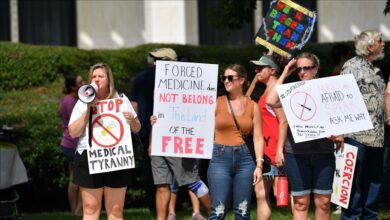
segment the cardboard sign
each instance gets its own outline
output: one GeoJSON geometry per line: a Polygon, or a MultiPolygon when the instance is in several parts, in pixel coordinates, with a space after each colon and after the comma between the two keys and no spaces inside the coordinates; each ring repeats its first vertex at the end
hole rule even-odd
{"type": "Polygon", "coordinates": [[[156,68],[156,75],[154,95],[154,115],[158,117],[157,123],[153,126],[152,141],[152,155],[194,158],[211,158],[214,136],[215,113],[218,70],[218,65],[213,64],[209,64],[178,62],[157,61],[156,68]]]}
{"type": "Polygon", "coordinates": [[[345,143],[344,146],[343,152],[339,151],[335,153],[336,161],[336,167],[334,175],[333,184],[333,188],[332,186],[333,191],[331,197],[331,202],[344,208],[348,209],[350,199],[354,173],[355,169],[358,148],[349,144],[345,143]]]}
{"type": "Polygon", "coordinates": [[[135,166],[133,150],[130,127],[127,123],[123,115],[123,112],[128,110],[127,102],[122,98],[117,98],[115,99],[111,99],[99,101],[95,108],[93,109],[92,120],[92,127],[91,148],[87,149],[89,169],[90,174],[101,173],[125,169],[134,168],[135,166]]]}
{"type": "Polygon", "coordinates": [[[306,44],[310,37],[313,30],[316,19],[316,14],[313,12],[289,0],[274,0],[271,4],[266,16],[263,18],[262,25],[256,35],[256,42],[281,55],[290,59],[292,53],[297,49],[301,49],[306,44]]]}
{"type": "Polygon", "coordinates": [[[291,132],[296,143],[337,135],[350,133],[365,130],[372,129],[373,126],[362,96],[356,82],[355,78],[351,73],[345,75],[335,76],[280,85],[276,87],[281,102],[288,121],[291,132]]]}

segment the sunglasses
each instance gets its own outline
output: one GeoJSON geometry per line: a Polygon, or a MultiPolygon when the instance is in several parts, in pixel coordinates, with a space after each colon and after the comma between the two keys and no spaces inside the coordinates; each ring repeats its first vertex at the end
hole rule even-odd
{"type": "Polygon", "coordinates": [[[231,75],[226,76],[222,75],[220,77],[222,82],[225,82],[226,79],[230,82],[234,81],[233,80],[238,78],[238,77],[231,75]]]}
{"type": "Polygon", "coordinates": [[[256,72],[260,72],[262,69],[267,68],[273,68],[269,66],[256,66],[255,69],[256,72]]]}
{"type": "Polygon", "coordinates": [[[305,72],[310,70],[316,67],[316,65],[312,65],[314,66],[310,66],[298,67],[296,69],[297,73],[299,73],[303,70],[305,72]]]}

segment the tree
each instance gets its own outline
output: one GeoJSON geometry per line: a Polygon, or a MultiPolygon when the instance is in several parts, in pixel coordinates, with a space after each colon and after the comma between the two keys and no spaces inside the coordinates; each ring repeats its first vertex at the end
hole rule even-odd
{"type": "Polygon", "coordinates": [[[385,8],[383,12],[386,16],[388,12],[389,14],[390,12],[390,0],[387,0],[385,8]]]}

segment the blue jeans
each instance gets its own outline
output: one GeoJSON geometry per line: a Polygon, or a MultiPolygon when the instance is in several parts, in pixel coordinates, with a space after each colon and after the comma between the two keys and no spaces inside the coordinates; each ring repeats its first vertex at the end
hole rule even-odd
{"type": "Polygon", "coordinates": [[[209,166],[207,174],[211,199],[211,211],[209,219],[224,219],[227,212],[227,208],[232,195],[233,199],[233,207],[235,215],[235,219],[250,219],[250,211],[251,199],[253,191],[253,173],[255,168],[255,164],[246,145],[233,146],[229,146],[214,144],[213,153],[209,166]]]}
{"type": "Polygon", "coordinates": [[[372,219],[378,219],[378,198],[382,181],[383,163],[383,148],[369,147],[349,138],[345,138],[345,142],[358,147],[358,151],[352,188],[351,192],[351,196],[348,209],[343,209],[340,220],[365,219],[365,220],[372,219]]]}

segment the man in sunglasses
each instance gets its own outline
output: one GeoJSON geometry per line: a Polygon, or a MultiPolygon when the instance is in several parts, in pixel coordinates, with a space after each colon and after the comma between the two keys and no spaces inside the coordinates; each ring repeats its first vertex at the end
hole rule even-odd
{"type": "Polygon", "coordinates": [[[358,151],[357,159],[351,194],[351,198],[348,209],[342,209],[341,219],[345,220],[350,219],[378,219],[378,199],[382,182],[384,139],[384,123],[390,125],[390,111],[386,112],[387,119],[385,121],[385,109],[384,102],[386,106],[386,110],[389,110],[389,85],[386,89],[386,99],[385,96],[385,83],[381,71],[372,64],[373,61],[383,59],[384,55],[384,44],[381,33],[377,31],[364,31],[355,37],[355,51],[357,55],[345,63],[340,74],[353,74],[364,99],[374,127],[373,129],[364,131],[347,134],[343,136],[338,136],[341,145],[344,141],[357,147],[358,151]]]}

